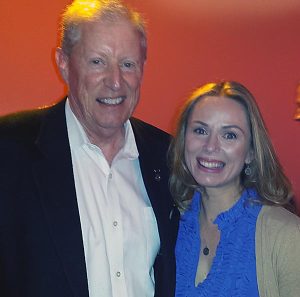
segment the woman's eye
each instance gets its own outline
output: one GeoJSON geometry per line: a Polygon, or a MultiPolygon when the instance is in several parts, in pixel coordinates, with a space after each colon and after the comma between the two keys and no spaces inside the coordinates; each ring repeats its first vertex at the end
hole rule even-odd
{"type": "Polygon", "coordinates": [[[207,135],[207,133],[205,129],[203,128],[197,128],[193,130],[195,131],[194,132],[197,134],[203,135],[207,135]]]}
{"type": "Polygon", "coordinates": [[[238,138],[237,137],[237,135],[235,133],[231,132],[227,132],[226,134],[225,132],[224,138],[230,140],[238,138]]]}

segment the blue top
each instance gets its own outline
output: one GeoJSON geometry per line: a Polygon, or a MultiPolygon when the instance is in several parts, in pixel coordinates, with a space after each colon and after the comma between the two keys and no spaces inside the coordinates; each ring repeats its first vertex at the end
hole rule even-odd
{"type": "Polygon", "coordinates": [[[201,193],[195,192],[191,205],[181,218],[176,246],[176,297],[198,297],[202,296],[213,297],[219,296],[226,297],[259,297],[256,273],[255,240],[255,233],[257,217],[261,209],[261,205],[257,203],[248,203],[253,199],[259,199],[255,190],[248,189],[243,192],[241,197],[232,208],[218,215],[214,222],[220,231],[220,239],[210,271],[206,279],[195,288],[195,280],[198,263],[200,247],[200,236],[199,215],[201,204],[201,193]]]}

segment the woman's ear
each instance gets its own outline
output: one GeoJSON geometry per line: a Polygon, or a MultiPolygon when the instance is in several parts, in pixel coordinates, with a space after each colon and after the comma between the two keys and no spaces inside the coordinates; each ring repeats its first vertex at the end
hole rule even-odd
{"type": "Polygon", "coordinates": [[[253,161],[254,157],[254,152],[252,148],[250,148],[246,156],[245,160],[245,164],[249,164],[253,161]]]}

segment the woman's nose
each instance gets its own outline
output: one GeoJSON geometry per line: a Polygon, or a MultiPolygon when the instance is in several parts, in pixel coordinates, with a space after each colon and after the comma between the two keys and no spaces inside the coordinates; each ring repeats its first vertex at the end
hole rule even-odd
{"type": "Polygon", "coordinates": [[[205,143],[204,146],[205,150],[210,153],[217,151],[219,151],[220,147],[218,136],[213,134],[210,134],[207,138],[205,143]]]}

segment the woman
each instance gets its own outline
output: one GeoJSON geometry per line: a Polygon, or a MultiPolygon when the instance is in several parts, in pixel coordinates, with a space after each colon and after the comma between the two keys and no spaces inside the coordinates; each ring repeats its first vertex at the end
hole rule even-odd
{"type": "Polygon", "coordinates": [[[175,137],[170,147],[171,167],[170,187],[176,202],[182,212],[176,248],[177,266],[177,280],[176,297],[223,296],[248,296],[291,297],[300,296],[300,219],[281,206],[288,205],[292,195],[290,183],[284,174],[276,156],[258,107],[253,97],[245,87],[236,82],[209,83],[195,91],[185,105],[180,116],[175,137]]]}

